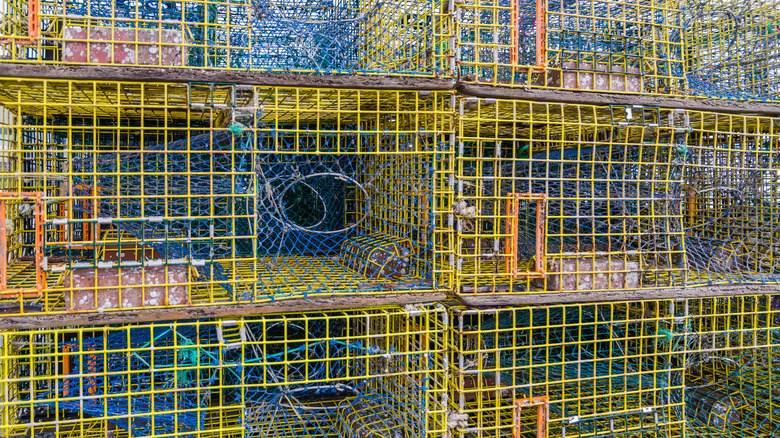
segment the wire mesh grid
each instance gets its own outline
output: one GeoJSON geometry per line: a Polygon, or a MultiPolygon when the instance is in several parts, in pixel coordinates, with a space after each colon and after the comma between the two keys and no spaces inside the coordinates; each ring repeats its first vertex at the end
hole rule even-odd
{"type": "Polygon", "coordinates": [[[15,398],[2,400],[3,436],[52,434],[58,437],[78,436],[96,424],[117,436],[142,437],[153,436],[342,437],[441,437],[445,430],[445,386],[443,360],[446,337],[443,307],[424,306],[413,308],[381,308],[296,315],[272,315],[226,320],[183,321],[102,328],[57,329],[5,332],[3,391],[15,398]]]}
{"type": "Polygon", "coordinates": [[[453,209],[457,225],[457,277],[459,293],[517,293],[627,289],[683,285],[686,272],[680,194],[685,165],[688,116],[678,111],[647,107],[603,107],[467,98],[460,100],[455,203],[453,209]]]}
{"type": "Polygon", "coordinates": [[[209,0],[156,2],[123,0],[92,0],[81,2],[62,0],[5,0],[0,6],[0,53],[3,61],[57,64],[84,64],[267,71],[334,73],[352,72],[415,75],[431,75],[442,72],[446,58],[444,32],[449,32],[448,19],[437,2],[415,0],[396,2],[369,0],[342,0],[327,2],[316,0],[209,0]]]}
{"type": "Polygon", "coordinates": [[[776,119],[719,114],[694,114],[691,118],[692,132],[689,137],[683,191],[685,241],[690,284],[747,282],[760,283],[780,281],[780,192],[780,120],[776,119]]]}
{"type": "Polygon", "coordinates": [[[679,408],[683,404],[673,396],[682,391],[682,382],[671,380],[672,375],[682,373],[682,353],[675,347],[673,310],[667,301],[629,303],[623,302],[495,309],[452,309],[451,366],[453,377],[451,391],[451,408],[461,422],[455,432],[458,437],[487,437],[512,436],[516,438],[559,437],[668,437],[683,436],[684,418],[679,408]]]}
{"type": "Polygon", "coordinates": [[[771,436],[777,434],[780,427],[776,372],[780,364],[780,320],[777,312],[780,307],[778,296],[752,296],[687,300],[685,308],[677,310],[679,315],[686,315],[686,324],[676,331],[686,349],[684,405],[689,437],[720,437],[771,436]]]}
{"type": "Polygon", "coordinates": [[[780,296],[750,295],[735,297],[601,303],[491,309],[451,308],[451,368],[453,373],[450,418],[458,436],[564,437],[569,436],[672,437],[720,437],[771,436],[778,433],[776,379],[778,361],[780,296]]]}
{"type": "Polygon", "coordinates": [[[395,291],[430,291],[448,282],[449,232],[440,212],[448,208],[450,170],[436,163],[451,161],[452,124],[449,93],[327,90],[249,87],[226,84],[145,84],[62,81],[7,81],[0,100],[14,117],[6,126],[3,179],[9,187],[43,194],[45,218],[34,217],[30,204],[8,212],[14,233],[7,239],[21,248],[11,255],[9,285],[26,281],[37,266],[31,255],[40,249],[47,277],[45,290],[30,297],[10,288],[2,293],[9,311],[88,311],[127,308],[265,301],[328,293],[377,293],[395,291]],[[30,233],[43,221],[43,248],[35,246],[30,233]]]}
{"type": "Polygon", "coordinates": [[[778,207],[780,128],[777,119],[635,106],[589,106],[488,99],[462,98],[459,103],[458,146],[456,153],[456,192],[452,207],[456,231],[456,287],[459,294],[500,293],[504,294],[665,288],[714,284],[778,282],[778,207]]]}
{"type": "Polygon", "coordinates": [[[715,0],[704,2],[686,2],[684,10],[684,36],[687,49],[686,74],[690,90],[695,94],[715,98],[750,100],[776,100],[780,98],[780,11],[780,3],[775,0],[745,1],[741,0],[715,0]]]}
{"type": "Polygon", "coordinates": [[[497,85],[629,93],[675,94],[685,89],[684,48],[680,37],[681,27],[679,6],[674,2],[649,0],[571,2],[532,0],[470,0],[460,4],[455,12],[456,60],[458,76],[462,81],[497,85]]]}

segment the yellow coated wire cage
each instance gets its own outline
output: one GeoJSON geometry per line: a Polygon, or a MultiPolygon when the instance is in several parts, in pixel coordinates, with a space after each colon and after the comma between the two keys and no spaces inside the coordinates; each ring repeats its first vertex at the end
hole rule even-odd
{"type": "Polygon", "coordinates": [[[472,98],[460,98],[456,160],[456,189],[453,210],[456,233],[456,293],[467,295],[486,293],[510,294],[671,288],[693,285],[778,282],[780,239],[780,124],[777,119],[635,106],[593,106],[472,98]]]}
{"type": "Polygon", "coordinates": [[[678,308],[678,314],[686,319],[684,330],[679,330],[675,336],[683,339],[686,350],[684,404],[687,423],[687,437],[719,437],[774,436],[780,427],[780,399],[777,392],[777,373],[780,366],[780,297],[763,295],[725,298],[689,299],[683,309],[678,308]]]}
{"type": "Polygon", "coordinates": [[[685,14],[686,72],[690,88],[697,94],[713,98],[752,100],[780,100],[780,3],[776,0],[745,1],[741,0],[711,0],[706,2],[686,2],[685,14]]]}
{"type": "Polygon", "coordinates": [[[372,0],[303,1],[273,0],[209,0],[156,2],[127,0],[4,0],[0,5],[0,61],[80,65],[144,66],[264,71],[335,73],[374,73],[430,76],[447,72],[449,15],[443,13],[439,1],[419,0],[388,2],[372,0]]]}
{"type": "Polygon", "coordinates": [[[685,88],[684,49],[681,34],[680,8],[676,2],[661,0],[600,0],[580,2],[569,2],[553,0],[468,0],[457,3],[455,15],[456,62],[458,78],[464,82],[509,86],[630,93],[676,94],[685,88]]]}
{"type": "Polygon", "coordinates": [[[451,198],[450,171],[436,163],[451,162],[452,126],[451,94],[438,92],[368,91],[254,87],[229,84],[160,84],[4,80],[0,94],[0,105],[8,111],[2,143],[4,193],[0,205],[7,263],[0,265],[3,304],[8,312],[94,311],[222,303],[259,302],[318,294],[432,291],[449,281],[450,240],[446,214],[451,198]]]}
{"type": "Polygon", "coordinates": [[[182,321],[136,325],[29,330],[3,333],[0,408],[3,436],[44,436],[65,437],[98,436],[96,432],[109,433],[116,437],[377,437],[445,437],[446,388],[444,365],[447,332],[444,307],[431,305],[405,308],[393,307],[290,315],[280,314],[225,320],[182,321]]]}
{"type": "Polygon", "coordinates": [[[493,309],[451,308],[450,365],[452,375],[450,419],[459,421],[454,437],[510,437],[517,438],[568,437],[682,437],[684,425],[680,399],[673,397],[682,392],[682,381],[672,381],[670,376],[682,374],[683,358],[673,334],[675,330],[674,303],[666,301],[624,302],[493,309]]]}
{"type": "Polygon", "coordinates": [[[466,294],[491,293],[523,293],[636,289],[682,285],[685,277],[682,219],[679,195],[685,162],[688,116],[679,111],[648,107],[601,107],[488,99],[466,98],[459,100],[459,130],[454,211],[457,231],[456,258],[457,293],[466,294]]]}
{"type": "Polygon", "coordinates": [[[776,372],[780,364],[779,350],[780,296],[752,296],[517,307],[494,309],[451,308],[450,366],[452,373],[449,420],[455,427],[455,437],[589,437],[721,437],[774,436],[779,430],[776,372]]]}

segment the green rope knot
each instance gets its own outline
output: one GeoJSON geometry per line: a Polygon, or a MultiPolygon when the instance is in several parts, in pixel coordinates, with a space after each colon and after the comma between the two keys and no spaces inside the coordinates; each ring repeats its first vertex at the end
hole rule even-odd
{"type": "Polygon", "coordinates": [[[229,128],[229,131],[233,134],[238,136],[243,135],[247,128],[246,126],[240,123],[236,122],[237,123],[233,123],[229,128]]]}

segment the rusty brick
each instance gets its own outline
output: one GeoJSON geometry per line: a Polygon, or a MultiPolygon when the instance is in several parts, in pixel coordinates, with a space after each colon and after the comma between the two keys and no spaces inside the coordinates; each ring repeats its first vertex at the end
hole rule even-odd
{"type": "Polygon", "coordinates": [[[181,31],[175,30],[141,29],[115,28],[112,35],[112,28],[98,27],[87,28],[72,26],[64,28],[63,35],[63,41],[62,58],[63,62],[73,63],[143,65],[183,66],[184,53],[182,49],[183,37],[181,31]]]}
{"type": "Polygon", "coordinates": [[[153,267],[129,267],[121,268],[121,288],[120,283],[120,268],[78,268],[72,270],[66,284],[71,286],[75,291],[65,293],[66,308],[72,311],[136,308],[170,305],[182,305],[188,302],[189,267],[185,266],[155,266],[153,267]],[[97,309],[94,301],[97,292],[97,309]],[[96,287],[104,288],[96,291],[96,287]]]}
{"type": "Polygon", "coordinates": [[[615,91],[637,93],[642,92],[642,82],[639,67],[628,67],[628,74],[624,74],[624,68],[620,66],[612,66],[612,72],[607,72],[607,65],[597,65],[594,70],[593,63],[568,61],[563,63],[563,68],[575,70],[571,71],[565,70],[561,73],[550,74],[550,86],[576,90],[615,91]],[[578,71],[581,70],[592,70],[590,71],[578,71]]]}

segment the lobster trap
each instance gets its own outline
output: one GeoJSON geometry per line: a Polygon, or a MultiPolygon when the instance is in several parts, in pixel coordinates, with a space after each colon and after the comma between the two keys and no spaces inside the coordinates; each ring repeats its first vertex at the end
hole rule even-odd
{"type": "Polygon", "coordinates": [[[456,173],[457,186],[453,209],[456,232],[456,282],[459,294],[565,292],[607,290],[649,289],[739,282],[744,283],[777,282],[780,241],[778,151],[780,147],[780,124],[772,118],[633,106],[599,107],[488,99],[466,98],[460,100],[456,173]]]}
{"type": "Polygon", "coordinates": [[[117,0],[93,0],[85,2],[71,2],[60,0],[5,0],[0,6],[0,54],[5,61],[56,64],[137,66],[295,72],[342,73],[353,72],[416,75],[431,75],[442,70],[446,55],[445,37],[450,27],[438,1],[428,0],[396,2],[382,2],[374,0],[341,0],[328,3],[320,1],[218,0],[172,1],[163,3],[117,0]]]}
{"type": "Polygon", "coordinates": [[[456,192],[453,209],[456,226],[456,281],[459,294],[560,292],[669,287],[684,284],[686,270],[680,196],[687,150],[685,145],[689,124],[688,116],[681,111],[647,107],[601,107],[487,99],[467,98],[459,100],[459,143],[456,158],[456,192]]]}
{"type": "Polygon", "coordinates": [[[776,389],[780,359],[780,319],[778,313],[780,301],[777,296],[752,296],[687,300],[686,305],[679,313],[686,315],[685,330],[678,330],[686,348],[684,405],[689,437],[722,437],[765,436],[778,433],[780,401],[776,389]]]}
{"type": "Polygon", "coordinates": [[[455,17],[456,55],[457,72],[461,81],[496,85],[611,92],[669,94],[684,89],[684,49],[680,36],[681,26],[678,6],[673,2],[650,0],[568,2],[536,0],[468,0],[457,7],[455,17]]]}
{"type": "Polygon", "coordinates": [[[686,74],[691,91],[699,95],[714,98],[749,100],[780,100],[780,11],[780,4],[775,0],[768,0],[753,2],[737,0],[720,0],[698,3],[692,2],[686,3],[684,34],[687,51],[686,74]]]}
{"type": "Polygon", "coordinates": [[[176,436],[189,437],[243,436],[248,437],[441,437],[446,430],[445,413],[444,349],[447,337],[443,307],[427,306],[412,308],[382,308],[297,315],[271,315],[228,320],[190,321],[107,327],[4,332],[3,369],[2,430],[4,435],[52,433],[56,437],[74,437],[91,426],[126,437],[176,436]]]}
{"type": "Polygon", "coordinates": [[[447,251],[441,211],[447,209],[449,171],[435,167],[436,160],[449,160],[452,138],[450,99],[449,93],[360,91],[268,88],[222,84],[147,84],[9,80],[0,95],[0,103],[14,115],[8,125],[2,178],[8,191],[40,193],[42,214],[33,215],[31,205],[12,213],[14,250],[8,256],[9,272],[15,272],[2,296],[15,311],[86,311],[224,303],[257,302],[327,293],[370,293],[394,291],[430,291],[435,289],[447,251]],[[34,277],[42,269],[46,286],[33,297],[10,288],[34,277]],[[35,258],[39,245],[44,257],[35,258]]]}
{"type": "Polygon", "coordinates": [[[692,131],[688,140],[685,177],[682,190],[684,217],[685,242],[690,284],[747,283],[777,283],[780,279],[780,163],[778,156],[780,149],[780,121],[771,118],[703,113],[691,113],[692,131]]]}
{"type": "Polygon", "coordinates": [[[545,437],[668,437],[683,436],[684,417],[681,411],[682,402],[673,396],[682,391],[683,382],[671,380],[671,376],[682,372],[683,358],[674,338],[675,327],[674,306],[667,301],[627,302],[540,307],[521,307],[497,309],[472,309],[452,308],[450,368],[452,372],[451,409],[461,422],[453,436],[534,438],[545,437]]]}

